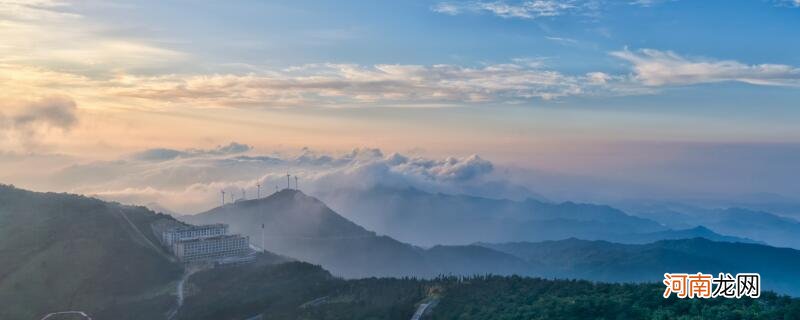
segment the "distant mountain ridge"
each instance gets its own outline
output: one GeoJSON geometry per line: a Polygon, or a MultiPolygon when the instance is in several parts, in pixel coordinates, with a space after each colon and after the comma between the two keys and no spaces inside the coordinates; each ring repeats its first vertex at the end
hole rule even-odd
{"type": "Polygon", "coordinates": [[[795,219],[776,215],[769,212],[741,208],[709,209],[680,204],[666,203],[656,203],[644,205],[631,205],[629,211],[641,217],[651,219],[673,228],[682,228],[700,225],[717,232],[738,237],[751,239],[775,246],[800,249],[800,221],[795,219]]]}
{"type": "Polygon", "coordinates": [[[321,265],[336,275],[347,277],[402,276],[432,277],[457,271],[464,274],[496,273],[501,274],[529,274],[528,264],[517,257],[475,246],[437,247],[428,250],[401,242],[387,236],[382,236],[367,230],[336,213],[319,200],[292,189],[285,189],[264,198],[236,202],[195,215],[179,217],[185,221],[196,224],[217,223],[229,224],[232,232],[248,235],[253,243],[261,246],[263,230],[264,247],[270,251],[321,265]]]}
{"type": "MultiPolygon", "coordinates": [[[[570,239],[557,241],[435,246],[427,249],[407,244],[368,230],[339,215],[320,201],[295,190],[284,190],[265,198],[241,201],[211,210],[203,214],[183,217],[196,219],[195,223],[223,222],[231,224],[231,231],[248,234],[255,245],[261,243],[262,225],[268,250],[321,265],[335,274],[347,277],[398,276],[434,277],[440,275],[509,274],[609,281],[659,281],[664,272],[760,272],[765,289],[800,295],[800,280],[796,277],[800,264],[800,251],[748,243],[718,242],[701,239],[666,240],[637,245],[570,239]]],[[[159,319],[175,304],[175,286],[182,268],[154,244],[155,234],[146,231],[154,220],[172,218],[140,207],[122,205],[76,195],[32,192],[0,185],[0,257],[4,258],[0,268],[0,319],[33,319],[47,312],[75,309],[87,311],[95,318],[126,319],[159,319]]],[[[682,236],[716,235],[703,227],[679,231],[682,236]]],[[[595,218],[605,213],[593,213],[591,217],[595,218]]]]}
{"type": "Polygon", "coordinates": [[[692,273],[701,272],[715,274],[722,272],[731,273],[756,272],[761,274],[764,288],[794,295],[800,295],[800,280],[797,276],[800,265],[800,251],[786,248],[777,248],[759,244],[719,242],[701,238],[674,240],[664,240],[646,244],[621,244],[604,241],[588,241],[573,238],[559,241],[502,243],[498,244],[479,243],[478,245],[514,255],[536,265],[538,275],[548,277],[588,279],[598,281],[622,282],[661,281],[665,272],[678,273],[692,273]]]}
{"type": "Polygon", "coordinates": [[[232,231],[248,234],[255,243],[260,240],[261,223],[265,225],[265,242],[268,250],[321,265],[336,275],[355,278],[378,276],[406,276],[429,277],[445,274],[510,274],[620,282],[659,281],[665,272],[763,272],[773,278],[765,283],[769,288],[793,294],[800,293],[800,283],[791,278],[792,272],[787,268],[771,266],[771,261],[788,261],[790,266],[800,266],[800,253],[751,243],[746,239],[721,236],[701,227],[661,234],[644,234],[626,240],[643,242],[666,236],[691,237],[695,239],[665,240],[644,244],[629,244],[571,239],[555,241],[488,244],[484,243],[462,246],[440,245],[425,249],[404,243],[387,236],[380,236],[340,216],[320,201],[295,190],[284,190],[266,198],[233,203],[195,216],[185,216],[191,223],[229,223],[232,231]],[[720,253],[737,256],[752,263],[738,263],[720,253]],[[720,239],[732,242],[716,242],[696,236],[720,239]],[[289,227],[286,221],[301,224],[289,227]]]}
{"type": "MultiPolygon", "coordinates": [[[[435,194],[412,188],[402,189],[379,186],[366,190],[342,189],[329,191],[318,196],[350,219],[367,228],[393,237],[401,241],[426,246],[443,244],[449,245],[479,242],[502,242],[559,240],[573,237],[590,240],[605,240],[623,243],[643,243],[666,239],[690,238],[699,236],[719,241],[754,242],[743,237],[727,237],[706,229],[690,230],[675,230],[646,217],[633,216],[610,206],[569,202],[553,203],[532,199],[521,201],[493,199],[462,195],[435,194]]],[[[696,226],[683,226],[676,229],[686,229],[696,226]]]]}

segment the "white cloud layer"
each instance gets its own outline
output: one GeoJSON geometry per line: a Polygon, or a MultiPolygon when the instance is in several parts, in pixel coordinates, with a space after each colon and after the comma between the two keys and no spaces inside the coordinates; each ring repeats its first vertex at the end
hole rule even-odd
{"type": "MultiPolygon", "coordinates": [[[[304,148],[299,155],[262,155],[250,154],[249,147],[243,144],[233,143],[208,150],[192,150],[153,149],[112,161],[99,161],[69,166],[52,175],[50,188],[99,196],[106,199],[146,205],[153,203],[184,213],[197,213],[219,204],[221,189],[238,199],[244,189],[248,198],[255,196],[260,183],[262,195],[270,194],[276,188],[285,188],[287,172],[297,177],[301,189],[311,195],[346,189],[364,190],[378,186],[402,188],[412,187],[427,191],[500,197],[523,197],[531,195],[526,189],[512,186],[495,175],[495,165],[476,155],[438,159],[408,156],[395,153],[386,155],[379,149],[357,149],[341,155],[320,154],[304,148]]],[[[291,182],[293,188],[295,182],[292,177],[291,182]]]]}
{"type": "Polygon", "coordinates": [[[568,75],[555,71],[542,69],[535,65],[514,62],[476,67],[468,67],[453,65],[408,65],[388,64],[369,66],[349,64],[312,64],[254,74],[241,75],[225,74],[191,76],[129,77],[117,79],[116,85],[108,90],[114,95],[165,102],[207,105],[280,107],[308,105],[315,106],[346,106],[418,103],[474,103],[491,102],[510,103],[526,101],[533,99],[551,99],[569,96],[590,94],[605,90],[584,75],[568,75]]]}
{"type": "Polygon", "coordinates": [[[632,64],[636,80],[648,86],[683,85],[732,81],[758,85],[789,86],[793,87],[800,86],[800,68],[781,64],[762,64],[750,65],[731,60],[717,60],[685,57],[670,51],[662,51],[650,49],[645,49],[634,52],[627,50],[612,52],[612,56],[622,59],[632,64]]]}

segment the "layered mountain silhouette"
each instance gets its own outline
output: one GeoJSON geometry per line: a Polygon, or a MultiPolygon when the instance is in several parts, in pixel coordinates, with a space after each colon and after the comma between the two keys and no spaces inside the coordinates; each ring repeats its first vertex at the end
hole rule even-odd
{"type": "Polygon", "coordinates": [[[716,232],[755,240],[775,246],[800,249],[800,221],[787,217],[779,216],[769,212],[741,208],[709,209],[673,203],[657,203],[645,205],[633,206],[630,211],[639,216],[659,222],[667,226],[677,228],[701,225],[716,232]]]}
{"type": "Polygon", "coordinates": [[[693,239],[665,240],[647,244],[635,245],[573,239],[533,243],[523,242],[496,244],[479,243],[478,245],[514,255],[536,265],[538,275],[548,277],[585,279],[609,282],[627,282],[658,281],[663,280],[663,273],[695,273],[699,272],[715,274],[722,272],[735,274],[755,272],[761,274],[762,286],[779,292],[800,296],[800,280],[797,276],[800,269],[800,251],[786,248],[778,248],[757,244],[718,242],[700,238],[693,239]]]}
{"type": "Polygon", "coordinates": [[[320,197],[348,218],[368,228],[406,242],[426,246],[441,244],[458,244],[478,242],[540,241],[566,239],[572,237],[591,240],[604,240],[623,243],[643,243],[666,239],[676,239],[702,237],[717,241],[754,242],[743,237],[727,237],[704,228],[692,229],[695,225],[672,227],[644,217],[633,216],[609,206],[569,202],[553,203],[535,199],[520,201],[486,198],[462,195],[434,194],[411,188],[402,189],[379,186],[365,190],[340,189],[322,193],[320,197]]]}
{"type": "MultiPolygon", "coordinates": [[[[794,278],[794,267],[800,267],[800,251],[770,247],[739,238],[721,236],[703,227],[667,232],[660,231],[627,236],[628,241],[639,243],[669,237],[684,237],[644,244],[623,244],[601,241],[570,239],[556,241],[504,243],[496,244],[477,243],[465,246],[439,245],[426,249],[404,243],[387,236],[380,236],[361,227],[336,213],[320,201],[295,190],[284,190],[263,199],[236,202],[193,216],[185,216],[193,223],[229,223],[232,231],[248,234],[254,243],[259,243],[263,224],[265,248],[271,251],[321,265],[336,275],[349,277],[390,276],[413,276],[428,277],[446,274],[511,274],[621,282],[660,281],[665,272],[707,273],[726,272],[761,272],[765,277],[765,287],[788,293],[800,293],[800,282],[794,278]],[[714,238],[726,241],[710,241],[706,237],[714,238]],[[778,266],[775,261],[786,262],[778,266]]],[[[601,218],[601,213],[590,213],[601,218]]]]}
{"type": "MultiPolygon", "coordinates": [[[[248,234],[253,244],[283,255],[321,265],[335,275],[347,277],[402,276],[434,277],[440,275],[507,274],[613,281],[660,281],[664,272],[756,272],[761,273],[764,288],[800,295],[800,280],[796,276],[800,266],[800,251],[743,242],[747,239],[725,237],[726,243],[701,238],[659,241],[645,244],[628,244],[570,239],[556,241],[461,245],[444,245],[422,248],[374,233],[339,215],[320,201],[295,190],[283,190],[265,198],[232,203],[198,215],[180,217],[194,223],[224,222],[230,224],[231,232],[248,234]]],[[[0,187],[0,319],[34,319],[47,313],[75,309],[88,312],[95,318],[132,319],[159,319],[175,306],[175,287],[183,268],[159,247],[149,225],[156,220],[173,218],[141,207],[127,206],[77,195],[31,192],[8,186],[0,187]]],[[[596,207],[574,204],[542,205],[547,220],[585,221],[589,225],[598,220],[619,217],[619,211],[611,209],[580,213],[596,207]]],[[[679,231],[669,230],[669,235],[715,237],[719,236],[704,227],[679,231]]],[[[666,236],[656,231],[636,234],[636,243],[666,236]]],[[[448,225],[439,225],[438,229],[445,233],[448,225]]]]}
{"type": "Polygon", "coordinates": [[[369,231],[334,212],[319,200],[296,190],[284,189],[265,198],[236,202],[195,215],[180,217],[187,222],[196,224],[219,223],[229,224],[232,232],[248,235],[253,243],[270,251],[321,265],[336,275],[347,277],[392,276],[408,276],[431,277],[443,274],[481,274],[485,273],[506,274],[530,274],[529,264],[514,256],[476,246],[441,246],[430,249],[424,249],[369,231]]]}

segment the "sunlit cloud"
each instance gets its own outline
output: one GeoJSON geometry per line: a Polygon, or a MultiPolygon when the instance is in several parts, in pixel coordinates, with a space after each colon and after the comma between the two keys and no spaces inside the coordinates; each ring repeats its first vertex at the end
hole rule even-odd
{"type": "Polygon", "coordinates": [[[187,57],[184,53],[150,44],[142,40],[117,37],[106,34],[112,27],[100,25],[71,10],[71,4],[66,1],[44,0],[27,1],[3,0],[0,4],[0,38],[4,40],[0,46],[0,62],[47,66],[67,70],[80,70],[85,72],[106,73],[111,71],[168,65],[172,62],[187,57]]]}
{"type": "Polygon", "coordinates": [[[569,96],[591,94],[601,90],[597,82],[591,81],[584,75],[575,76],[538,68],[525,63],[509,63],[474,67],[466,67],[454,65],[384,65],[364,66],[352,64],[314,64],[256,74],[237,75],[233,74],[224,74],[189,76],[175,75],[156,77],[129,77],[120,81],[131,84],[110,88],[110,92],[117,96],[196,105],[283,107],[288,106],[358,106],[365,105],[378,106],[385,103],[435,103],[439,102],[476,103],[488,102],[511,103],[540,99],[548,100],[569,96]]]}
{"type": "Polygon", "coordinates": [[[496,196],[505,194],[511,186],[495,181],[493,163],[476,155],[435,159],[394,153],[386,155],[379,149],[361,148],[342,154],[327,154],[304,149],[298,154],[274,154],[268,155],[247,153],[247,145],[233,143],[208,150],[181,150],[161,148],[147,150],[111,161],[97,161],[69,166],[51,176],[52,184],[78,192],[130,203],[147,204],[155,202],[181,212],[197,212],[218,204],[220,191],[224,190],[238,198],[244,189],[247,197],[252,197],[258,192],[257,185],[261,185],[263,194],[271,193],[274,187],[285,188],[287,172],[298,177],[304,191],[311,193],[347,188],[364,190],[378,186],[405,188],[412,187],[433,192],[466,193],[489,193],[496,196]]]}
{"type": "Polygon", "coordinates": [[[610,54],[631,63],[637,80],[648,86],[685,85],[731,81],[759,85],[788,86],[795,87],[800,85],[800,68],[781,64],[760,64],[750,65],[732,60],[718,60],[699,58],[689,58],[670,51],[662,51],[651,49],[645,49],[637,51],[626,50],[613,52],[610,54]]]}

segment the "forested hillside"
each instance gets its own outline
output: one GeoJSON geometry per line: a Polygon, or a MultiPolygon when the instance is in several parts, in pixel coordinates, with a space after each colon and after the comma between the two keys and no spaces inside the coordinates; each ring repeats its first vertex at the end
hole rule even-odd
{"type": "Polygon", "coordinates": [[[10,186],[0,186],[0,269],[0,319],[37,319],[47,313],[68,310],[83,310],[99,318],[136,319],[159,317],[174,305],[174,287],[171,283],[180,278],[181,267],[151,243],[154,239],[148,224],[155,219],[167,218],[140,207],[129,207],[76,195],[24,191],[10,186]]]}
{"type": "Polygon", "coordinates": [[[190,277],[191,293],[180,315],[180,319],[245,319],[261,315],[265,319],[335,319],[339,320],[354,319],[409,319],[421,302],[433,303],[434,307],[426,313],[424,319],[448,320],[537,319],[665,319],[704,319],[708,320],[737,319],[800,319],[800,300],[764,291],[760,299],[720,299],[698,300],[664,299],[662,295],[664,288],[661,283],[633,284],[604,284],[585,281],[555,280],[509,276],[442,277],[428,280],[372,278],[357,280],[344,280],[334,277],[319,267],[304,263],[295,262],[269,266],[243,266],[220,270],[209,270],[190,277]]]}

